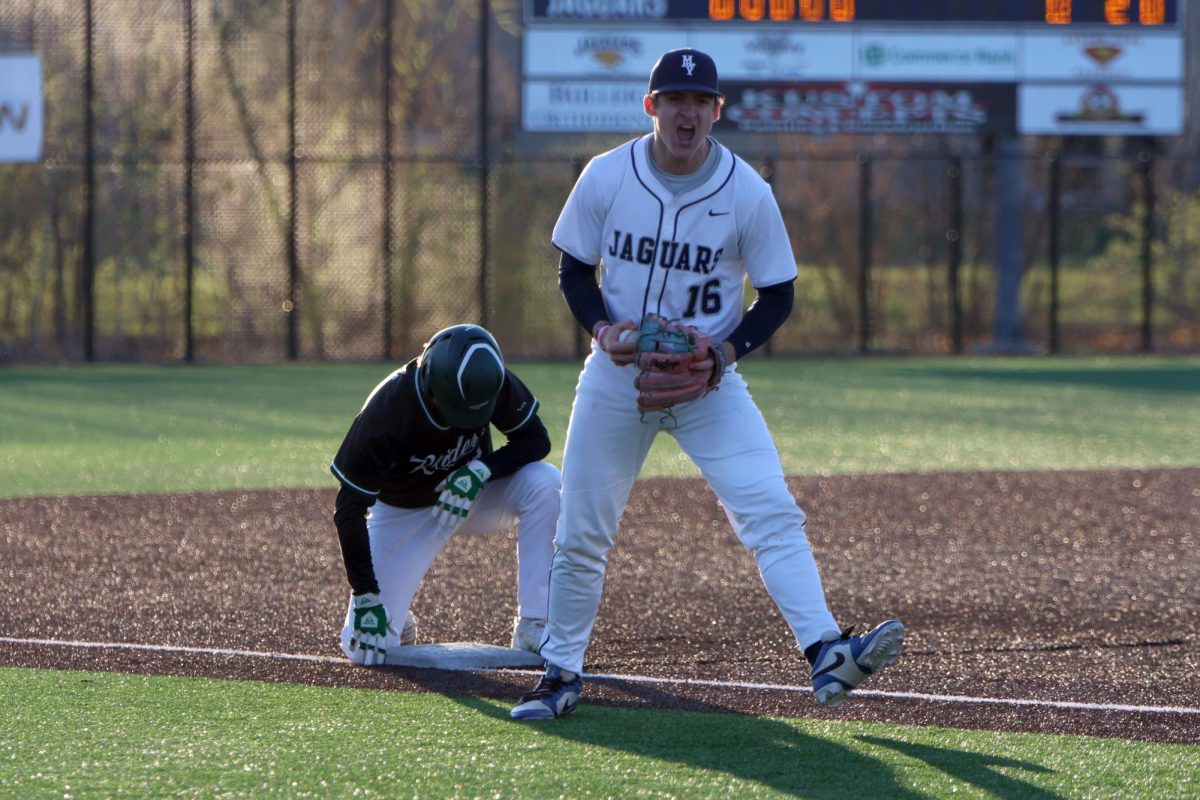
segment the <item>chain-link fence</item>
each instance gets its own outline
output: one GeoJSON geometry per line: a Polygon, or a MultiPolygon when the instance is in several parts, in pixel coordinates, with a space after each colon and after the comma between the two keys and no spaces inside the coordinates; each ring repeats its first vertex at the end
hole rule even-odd
{"type": "MultiPolygon", "coordinates": [[[[545,138],[519,134],[520,0],[405,2],[401,0],[10,0],[0,5],[0,52],[34,52],[42,58],[46,109],[45,157],[35,164],[0,164],[0,360],[272,361],[290,359],[356,360],[412,356],[432,331],[461,320],[487,324],[514,357],[576,357],[585,343],[558,293],[550,229],[585,159],[627,137],[545,138]]],[[[771,180],[793,238],[799,269],[797,310],[770,343],[769,353],[969,352],[992,341],[996,317],[996,159],[983,141],[892,136],[807,143],[762,137],[729,142],[771,180]]],[[[1033,348],[1069,352],[1200,351],[1200,275],[1192,253],[1200,243],[1200,162],[1149,142],[1044,140],[1026,142],[1020,168],[1024,191],[1020,226],[1023,276],[1018,311],[1022,336],[1033,348]]]]}

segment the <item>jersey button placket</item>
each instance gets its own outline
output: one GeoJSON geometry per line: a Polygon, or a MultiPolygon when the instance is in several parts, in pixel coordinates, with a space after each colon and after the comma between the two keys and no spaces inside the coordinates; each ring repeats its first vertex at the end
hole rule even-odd
{"type": "Polygon", "coordinates": [[[664,285],[669,276],[670,270],[663,268],[662,263],[666,250],[670,247],[670,234],[676,215],[678,202],[673,198],[664,205],[663,219],[658,234],[658,244],[652,266],[651,291],[649,298],[648,309],[671,316],[669,307],[665,308],[661,307],[660,300],[665,296],[664,285]]]}

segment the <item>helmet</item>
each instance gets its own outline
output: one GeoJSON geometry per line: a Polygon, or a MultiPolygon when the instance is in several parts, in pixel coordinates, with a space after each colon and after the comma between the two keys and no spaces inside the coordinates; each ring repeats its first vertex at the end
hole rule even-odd
{"type": "Polygon", "coordinates": [[[494,413],[497,397],[505,379],[505,368],[502,354],[493,336],[484,328],[469,324],[460,324],[443,329],[431,337],[418,361],[421,390],[425,398],[434,400],[437,411],[451,427],[463,429],[474,429],[486,425],[494,413]]]}

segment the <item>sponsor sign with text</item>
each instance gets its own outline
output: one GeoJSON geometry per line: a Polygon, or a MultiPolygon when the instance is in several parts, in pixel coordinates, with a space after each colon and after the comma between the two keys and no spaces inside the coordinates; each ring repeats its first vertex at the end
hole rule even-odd
{"type": "Polygon", "coordinates": [[[536,132],[593,132],[597,133],[618,132],[640,133],[650,131],[653,122],[644,112],[641,102],[646,90],[645,82],[557,81],[527,81],[523,88],[522,123],[524,130],[536,132]]]}
{"type": "Polygon", "coordinates": [[[34,55],[0,55],[0,162],[31,162],[41,159],[43,137],[43,109],[41,57],[34,55]]]}
{"type": "Polygon", "coordinates": [[[1014,34],[961,34],[952,36],[929,34],[880,32],[860,35],[855,43],[855,77],[869,80],[980,81],[1015,82],[1018,78],[1018,37],[1014,34]]]}
{"type": "Polygon", "coordinates": [[[716,128],[751,133],[861,134],[898,133],[974,134],[1013,128],[1015,112],[1015,86],[1000,84],[910,84],[845,82],[824,84],[803,83],[791,86],[739,84],[728,89],[728,103],[716,128]]]}
{"type": "Polygon", "coordinates": [[[1054,81],[1073,80],[1172,82],[1184,73],[1183,39],[1177,35],[1165,35],[1134,31],[1102,31],[1085,34],[1075,33],[1066,34],[1048,33],[1030,34],[1023,38],[1022,69],[1024,79],[1032,81],[1050,80],[1054,81]]]}

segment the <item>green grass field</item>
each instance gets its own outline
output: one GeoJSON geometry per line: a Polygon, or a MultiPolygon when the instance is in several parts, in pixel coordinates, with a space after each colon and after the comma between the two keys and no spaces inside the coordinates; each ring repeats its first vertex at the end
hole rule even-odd
{"type": "MultiPolygon", "coordinates": [[[[1087,738],[588,707],[569,721],[540,726],[510,724],[506,705],[488,700],[301,686],[2,668],[0,672],[0,797],[772,797],[1194,797],[1200,795],[1200,748],[1087,738]]],[[[924,359],[746,363],[743,370],[776,435],[789,473],[987,470],[1200,466],[1200,359],[1130,358],[1112,359],[924,359]]],[[[380,365],[298,365],[263,367],[8,367],[0,369],[0,496],[23,496],[241,488],[334,487],[326,465],[366,393],[388,370],[380,365]]],[[[520,363],[514,367],[536,391],[556,446],[560,449],[577,365],[520,363]]],[[[666,438],[655,446],[646,475],[694,474],[666,438]]]]}
{"type": "Polygon", "coordinates": [[[507,720],[507,705],[490,700],[273,684],[86,673],[0,669],[6,700],[5,731],[21,731],[0,743],[0,790],[6,797],[538,797],[803,797],[816,798],[995,797],[1021,799],[1122,796],[1189,798],[1200,788],[1200,748],[1030,734],[995,734],[935,728],[695,713],[626,711],[599,707],[552,725],[519,725],[507,720]]]}
{"type": "MultiPolygon", "coordinates": [[[[795,474],[1196,466],[1200,459],[1200,358],[1126,358],[1072,360],[1063,358],[1017,359],[949,358],[782,361],[750,360],[742,368],[778,442],[786,472],[795,474]]],[[[242,488],[334,487],[327,465],[368,392],[390,369],[382,365],[307,365],[204,367],[157,366],[9,367],[0,370],[0,496],[178,491],[242,488]]],[[[578,367],[572,363],[515,364],[514,369],[537,393],[555,448],[549,459],[558,465],[578,367]]],[[[668,436],[657,440],[644,475],[695,475],[695,470],[668,436]]]]}

